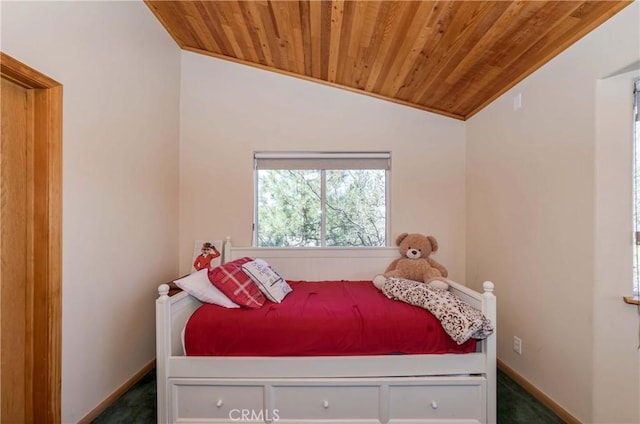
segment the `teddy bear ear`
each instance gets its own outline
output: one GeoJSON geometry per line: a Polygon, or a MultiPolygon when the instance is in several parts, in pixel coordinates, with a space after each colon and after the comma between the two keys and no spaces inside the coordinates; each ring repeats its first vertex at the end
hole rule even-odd
{"type": "Polygon", "coordinates": [[[431,244],[432,248],[432,252],[436,252],[438,249],[438,243],[434,236],[429,236],[427,237],[431,244]]]}
{"type": "Polygon", "coordinates": [[[408,236],[408,233],[401,233],[396,239],[396,245],[399,246],[404,239],[408,236]]]}

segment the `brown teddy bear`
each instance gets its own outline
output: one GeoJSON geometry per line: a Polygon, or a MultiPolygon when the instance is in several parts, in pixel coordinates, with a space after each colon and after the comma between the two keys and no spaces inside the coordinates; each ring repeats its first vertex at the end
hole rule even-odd
{"type": "Polygon", "coordinates": [[[448,284],[442,279],[448,277],[448,272],[445,267],[433,259],[429,257],[430,253],[438,251],[438,244],[436,239],[432,236],[428,236],[416,233],[402,233],[396,238],[396,243],[402,256],[392,261],[386,269],[384,273],[375,277],[373,281],[377,288],[381,288],[387,278],[396,277],[427,283],[433,288],[448,289],[448,284]]]}

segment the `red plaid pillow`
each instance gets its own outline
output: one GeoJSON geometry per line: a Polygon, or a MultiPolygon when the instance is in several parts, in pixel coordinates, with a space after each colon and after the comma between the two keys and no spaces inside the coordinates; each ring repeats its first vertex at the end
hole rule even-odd
{"type": "Polygon", "coordinates": [[[265,303],[265,297],[253,280],[242,270],[242,264],[254,260],[248,257],[244,257],[222,265],[209,270],[208,275],[209,281],[235,303],[241,306],[254,309],[260,308],[265,303]]]}

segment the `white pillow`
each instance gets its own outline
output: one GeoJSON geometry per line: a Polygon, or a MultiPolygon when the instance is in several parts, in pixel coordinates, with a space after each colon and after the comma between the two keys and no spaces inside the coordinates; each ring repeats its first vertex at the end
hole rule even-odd
{"type": "Polygon", "coordinates": [[[252,279],[267,298],[273,302],[280,303],[288,293],[292,291],[291,287],[288,284],[280,275],[271,268],[267,262],[261,259],[256,259],[242,265],[243,271],[252,279]]]}
{"type": "Polygon", "coordinates": [[[177,286],[189,294],[202,302],[214,304],[228,308],[239,308],[239,306],[233,302],[223,293],[211,283],[208,277],[208,268],[205,268],[175,281],[174,282],[177,286]]]}

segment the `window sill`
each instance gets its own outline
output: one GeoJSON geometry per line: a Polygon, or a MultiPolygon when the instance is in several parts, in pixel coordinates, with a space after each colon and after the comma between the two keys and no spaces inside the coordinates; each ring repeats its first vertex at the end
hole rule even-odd
{"type": "Polygon", "coordinates": [[[640,296],[636,296],[638,295],[634,296],[624,296],[623,299],[625,303],[630,304],[636,305],[640,305],[640,296]]]}

